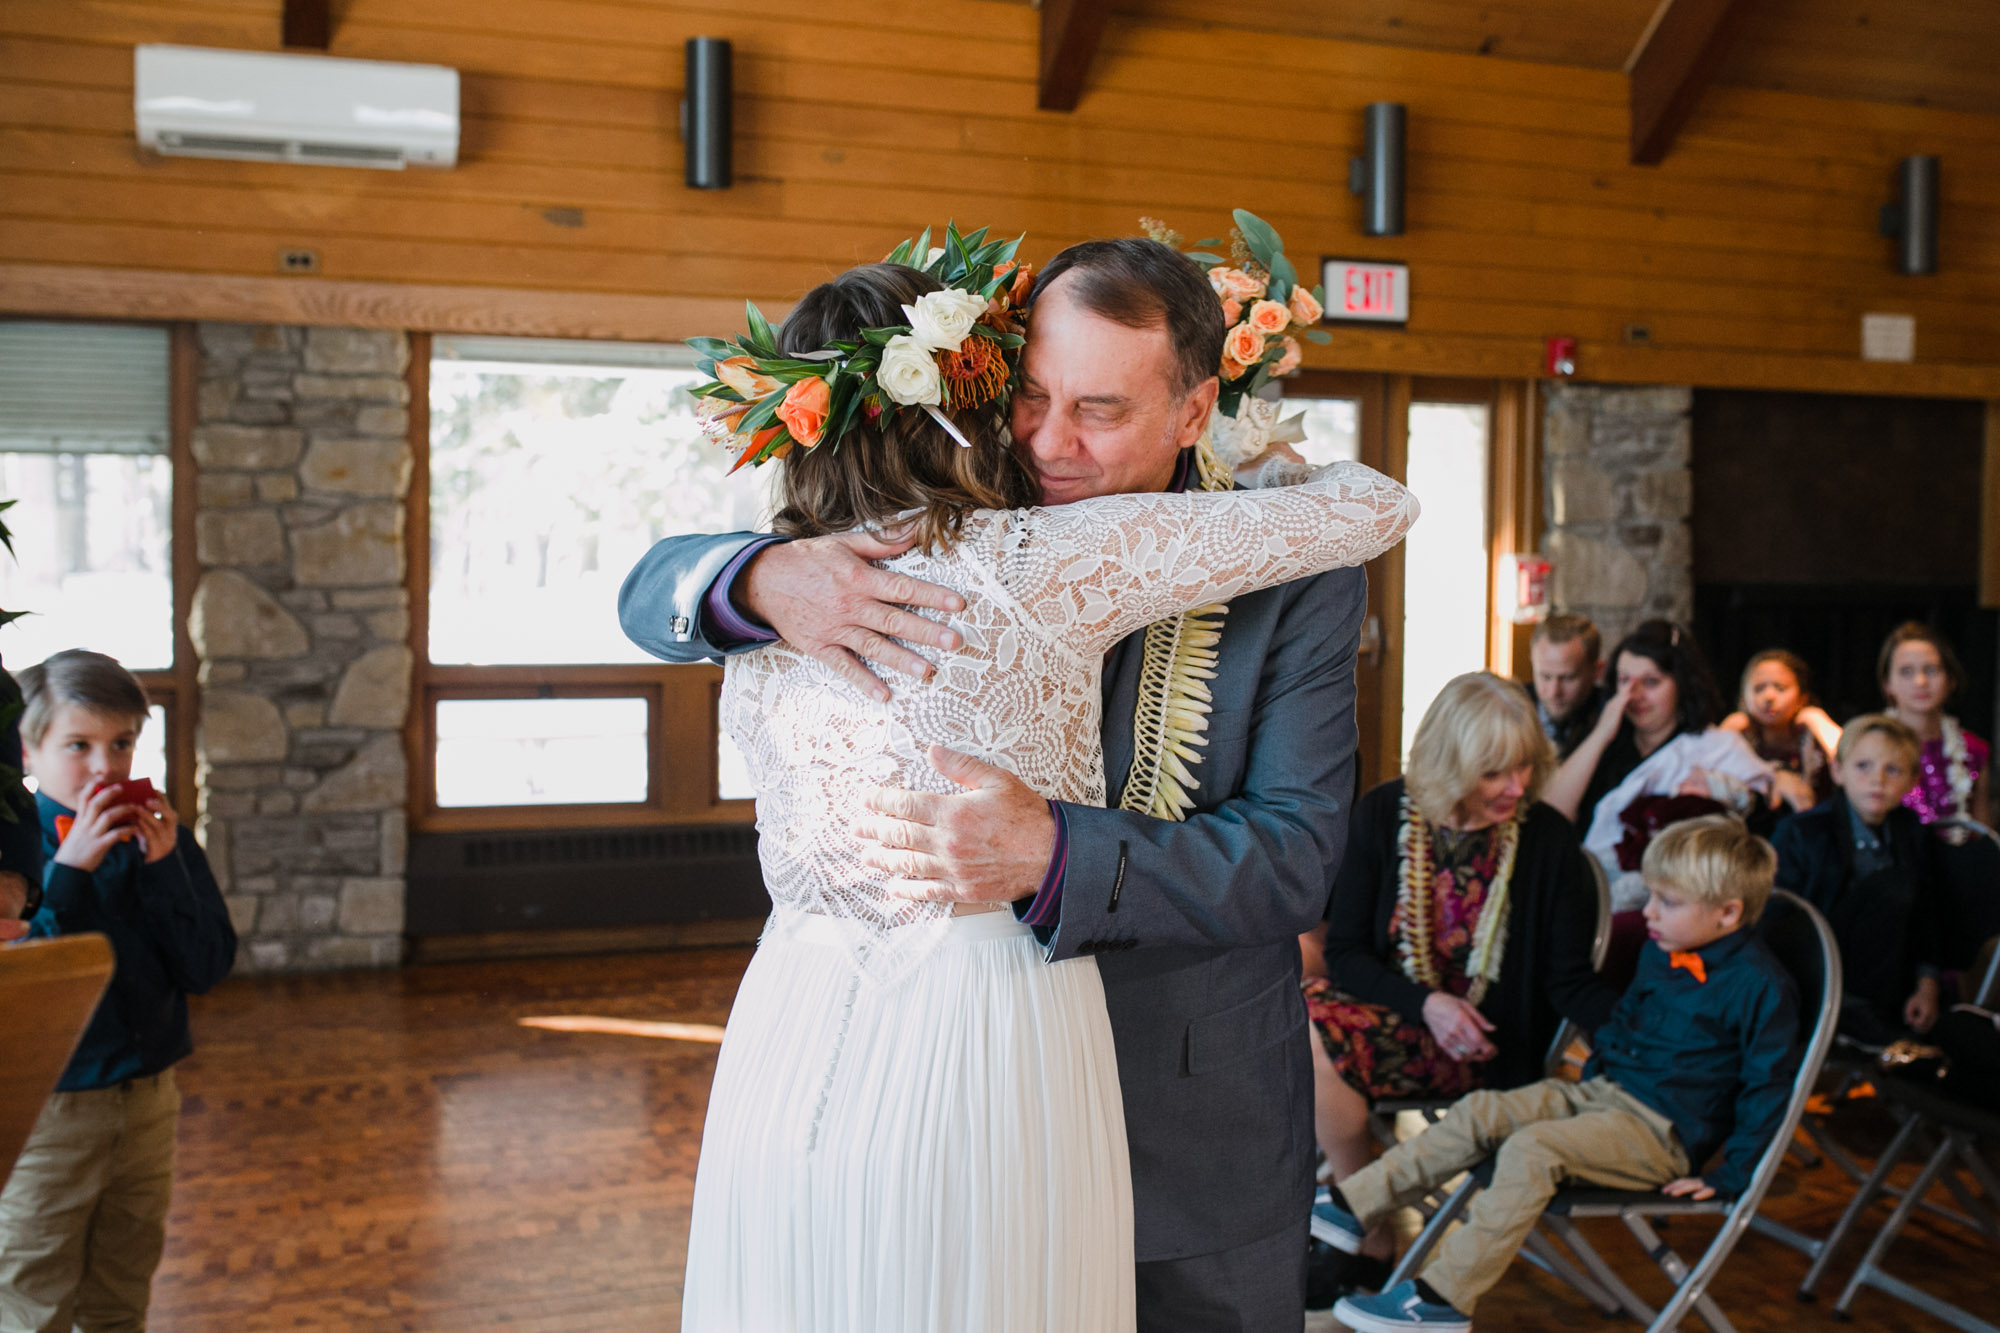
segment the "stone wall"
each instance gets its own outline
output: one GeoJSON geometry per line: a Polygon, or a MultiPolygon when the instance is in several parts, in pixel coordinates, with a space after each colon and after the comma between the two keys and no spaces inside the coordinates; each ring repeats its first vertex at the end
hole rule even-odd
{"type": "Polygon", "coordinates": [[[1547,387],[1543,437],[1546,507],[1543,552],[1552,560],[1554,609],[1590,616],[1602,630],[1607,650],[1642,620],[1661,616],[1686,624],[1694,613],[1689,518],[1691,504],[1690,439],[1691,389],[1683,387],[1626,387],[1558,383],[1547,387]]]}
{"type": "Polygon", "coordinates": [[[403,535],[410,470],[406,335],[394,332],[205,323],[200,329],[199,419],[192,442],[197,471],[197,583],[190,626],[203,692],[197,742],[200,834],[222,883],[240,939],[238,968],[259,972],[397,964],[402,950],[407,781],[402,735],[410,700],[411,659],[403,535]]]}

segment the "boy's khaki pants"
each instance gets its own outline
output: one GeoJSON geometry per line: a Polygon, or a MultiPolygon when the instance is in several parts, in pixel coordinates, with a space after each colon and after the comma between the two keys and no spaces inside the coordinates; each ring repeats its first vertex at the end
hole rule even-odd
{"type": "Polygon", "coordinates": [[[172,1069],[103,1089],[53,1094],[45,1105],[0,1198],[0,1333],[104,1333],[144,1330],[152,1277],[162,1253],[175,1157],[175,1133],[180,1103],[172,1069]]]}
{"type": "Polygon", "coordinates": [[[1479,1297],[1500,1279],[1558,1187],[1572,1181],[1628,1190],[1649,1190],[1688,1174],[1688,1162],[1668,1120],[1602,1077],[1582,1084],[1547,1079],[1509,1092],[1475,1091],[1454,1104],[1446,1117],[1338,1185],[1359,1220],[1372,1227],[1398,1208],[1412,1204],[1498,1151],[1492,1184],[1474,1196],[1460,1226],[1441,1241],[1421,1273],[1422,1279],[1462,1313],[1470,1315],[1479,1297]]]}

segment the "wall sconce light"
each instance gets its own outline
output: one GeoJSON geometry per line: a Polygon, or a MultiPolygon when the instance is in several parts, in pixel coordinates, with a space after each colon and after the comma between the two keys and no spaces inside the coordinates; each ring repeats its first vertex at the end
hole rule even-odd
{"type": "Polygon", "coordinates": [[[1880,233],[1897,241],[1897,270],[1904,275],[1931,275],[1937,270],[1937,244],[1939,159],[1931,154],[1905,157],[1898,166],[1898,200],[1882,207],[1880,218],[1880,233]]]}
{"type": "Polygon", "coordinates": [[[1363,233],[1372,236],[1392,236],[1404,233],[1404,176],[1406,109],[1403,104],[1380,102],[1368,105],[1365,111],[1363,156],[1350,160],[1349,192],[1363,197],[1363,233]]]}
{"type": "Polygon", "coordinates": [[[682,134],[685,152],[685,183],[691,189],[727,189],[732,184],[731,47],[729,40],[696,36],[685,43],[685,93],[682,103],[682,134]]]}

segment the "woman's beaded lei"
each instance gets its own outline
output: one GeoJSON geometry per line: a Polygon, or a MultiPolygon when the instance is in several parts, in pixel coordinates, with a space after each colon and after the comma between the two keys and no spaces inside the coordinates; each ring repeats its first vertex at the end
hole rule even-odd
{"type": "MultiPolygon", "coordinates": [[[[1433,899],[1434,877],[1431,858],[1432,832],[1428,821],[1407,793],[1402,797],[1399,837],[1399,884],[1397,914],[1401,927],[1398,949],[1402,971],[1412,980],[1432,991],[1442,989],[1433,951],[1432,931],[1435,918],[1433,899]]],[[[1472,983],[1466,997],[1475,1006],[1482,1002],[1491,984],[1497,981],[1505,951],[1508,891],[1518,849],[1521,821],[1518,814],[1497,826],[1498,859],[1474,929],[1473,944],[1467,970],[1472,983]]]]}

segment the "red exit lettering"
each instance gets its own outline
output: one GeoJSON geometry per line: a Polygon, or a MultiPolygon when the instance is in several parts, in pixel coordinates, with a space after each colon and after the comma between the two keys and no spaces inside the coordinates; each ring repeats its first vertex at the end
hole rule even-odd
{"type": "Polygon", "coordinates": [[[1352,267],[1347,272],[1344,294],[1344,309],[1346,313],[1359,315],[1389,313],[1395,306],[1395,270],[1352,267]]]}

